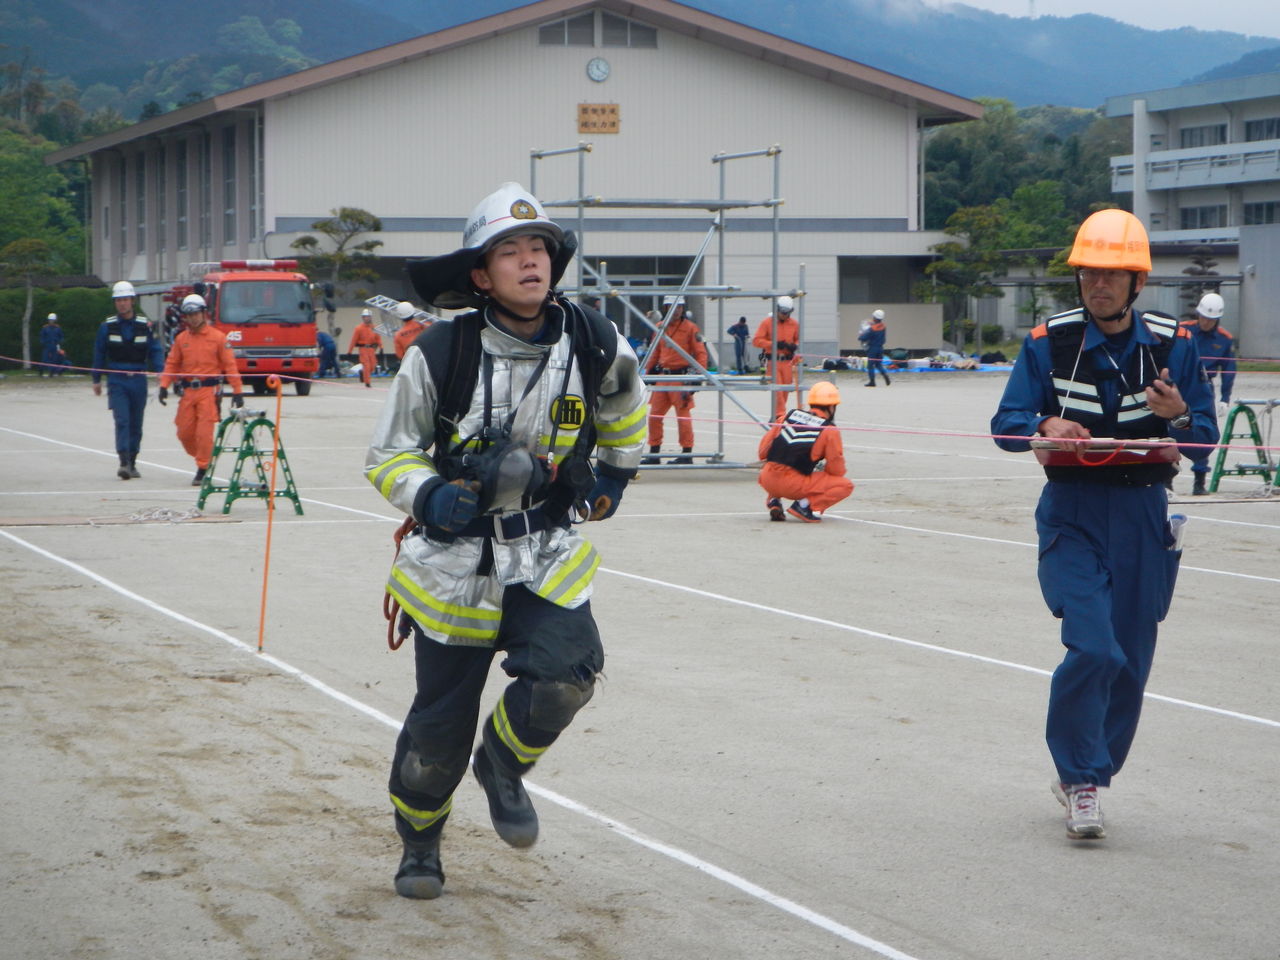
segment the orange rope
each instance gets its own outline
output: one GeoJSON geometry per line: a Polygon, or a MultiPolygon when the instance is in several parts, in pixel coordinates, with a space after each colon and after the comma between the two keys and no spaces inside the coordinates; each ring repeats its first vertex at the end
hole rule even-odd
{"type": "Polygon", "coordinates": [[[274,516],[274,499],[279,448],[279,425],[282,413],[282,394],[283,384],[280,377],[271,374],[266,381],[267,388],[275,390],[277,404],[276,409],[276,416],[273,426],[273,448],[270,481],[267,493],[267,527],[263,569],[263,578],[258,635],[258,652],[262,652],[264,645],[264,632],[273,520],[274,516]]]}
{"type": "MultiPolygon", "coordinates": [[[[411,631],[407,616],[400,613],[400,605],[392,595],[384,590],[382,607],[384,616],[388,622],[387,631],[387,642],[390,650],[398,650],[411,631]],[[397,617],[399,613],[399,628],[397,631],[397,617]]],[[[396,547],[395,557],[398,557],[403,538],[413,532],[418,525],[412,517],[406,517],[393,536],[396,547]]]]}

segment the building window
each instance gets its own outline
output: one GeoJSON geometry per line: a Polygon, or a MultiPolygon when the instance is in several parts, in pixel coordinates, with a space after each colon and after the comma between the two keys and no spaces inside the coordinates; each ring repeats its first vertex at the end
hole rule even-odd
{"type": "Polygon", "coordinates": [[[166,190],[167,186],[166,151],[162,145],[154,154],[157,225],[155,242],[157,253],[166,251],[167,233],[167,205],[166,190]]]}
{"type": "Polygon", "coordinates": [[[224,245],[231,245],[237,242],[236,229],[236,127],[230,126],[224,129],[222,143],[223,152],[222,159],[224,213],[223,233],[224,245]]]}
{"type": "Polygon", "coordinates": [[[180,250],[188,249],[188,147],[186,139],[177,141],[175,161],[176,247],[180,250]]]}
{"type": "Polygon", "coordinates": [[[554,46],[595,46],[595,16],[593,11],[577,16],[543,25],[539,28],[539,44],[554,46]]]}
{"type": "Polygon", "coordinates": [[[1253,225],[1272,224],[1280,222],[1280,202],[1274,201],[1247,203],[1243,204],[1243,225],[1253,225]]]}
{"type": "Polygon", "coordinates": [[[1246,121],[1245,126],[1245,141],[1255,141],[1280,139],[1280,117],[1272,117],[1263,119],[1246,121]]]}
{"type": "Polygon", "coordinates": [[[1212,146],[1227,143],[1227,125],[1224,123],[1184,128],[1180,129],[1180,147],[1185,148],[1212,146]]]}
{"type": "Polygon", "coordinates": [[[138,154],[135,158],[135,189],[137,252],[142,253],[146,248],[146,171],[147,167],[145,154],[138,154]]]}
{"type": "Polygon", "coordinates": [[[657,48],[657,32],[655,28],[614,15],[601,12],[602,46],[611,47],[657,48]]]}
{"type": "Polygon", "coordinates": [[[200,246],[205,249],[212,245],[211,228],[211,136],[207,131],[201,134],[200,150],[199,193],[199,214],[198,221],[200,246]]]}
{"type": "Polygon", "coordinates": [[[127,161],[122,157],[117,168],[117,208],[120,213],[120,254],[127,254],[128,246],[127,201],[127,161]]]}
{"type": "Polygon", "coordinates": [[[1181,229],[1188,230],[1223,227],[1227,226],[1227,206],[1223,204],[1191,207],[1184,207],[1180,209],[1180,223],[1181,229]]]}

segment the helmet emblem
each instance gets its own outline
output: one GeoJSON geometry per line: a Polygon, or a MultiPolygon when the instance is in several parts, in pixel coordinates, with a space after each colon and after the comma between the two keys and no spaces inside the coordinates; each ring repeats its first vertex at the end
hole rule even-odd
{"type": "Polygon", "coordinates": [[[523,220],[530,220],[537,219],[537,213],[531,204],[524,200],[518,200],[512,204],[510,209],[511,215],[514,219],[523,220]]]}

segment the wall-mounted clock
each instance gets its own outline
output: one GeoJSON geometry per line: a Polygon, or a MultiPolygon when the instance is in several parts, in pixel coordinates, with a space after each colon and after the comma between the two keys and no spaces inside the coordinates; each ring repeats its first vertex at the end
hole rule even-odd
{"type": "Polygon", "coordinates": [[[594,57],[586,64],[586,71],[589,78],[596,82],[603,82],[610,76],[610,65],[608,61],[600,57],[594,57]]]}

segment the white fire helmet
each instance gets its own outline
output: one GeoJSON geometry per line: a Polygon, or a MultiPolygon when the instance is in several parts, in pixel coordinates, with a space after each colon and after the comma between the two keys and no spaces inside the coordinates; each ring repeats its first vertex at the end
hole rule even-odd
{"type": "Polygon", "coordinates": [[[115,299],[127,297],[136,297],[135,289],[129,281],[119,281],[114,284],[112,291],[112,298],[115,299]]]}
{"type": "Polygon", "coordinates": [[[184,297],[180,307],[181,313],[186,314],[191,314],[207,310],[207,303],[201,295],[193,293],[184,297]]]}
{"type": "Polygon", "coordinates": [[[47,321],[51,321],[55,322],[58,320],[57,313],[52,312],[47,315],[47,321]]]}
{"type": "Polygon", "coordinates": [[[518,182],[506,182],[479,203],[468,218],[464,229],[463,246],[480,254],[487,252],[496,242],[509,236],[530,233],[543,236],[554,244],[551,250],[552,256],[563,242],[563,232],[559,225],[550,220],[539,201],[518,182]]]}
{"type": "Polygon", "coordinates": [[[412,303],[408,301],[400,301],[393,309],[393,313],[396,318],[402,320],[410,319],[416,313],[416,309],[412,303]]]}
{"type": "Polygon", "coordinates": [[[792,313],[795,308],[795,302],[792,297],[783,295],[777,298],[777,308],[778,312],[788,314],[792,313]]]}
{"type": "Polygon", "coordinates": [[[663,296],[662,306],[685,305],[685,298],[682,296],[670,295],[663,296]]]}
{"type": "Polygon", "coordinates": [[[884,311],[880,309],[877,309],[872,312],[872,318],[878,321],[882,321],[885,319],[885,315],[884,311]]]}
{"type": "Polygon", "coordinates": [[[362,310],[360,315],[362,319],[372,319],[372,312],[368,308],[362,309],[362,310]]]}
{"type": "Polygon", "coordinates": [[[1225,308],[1225,302],[1221,294],[1210,292],[1204,295],[1196,308],[1199,315],[1208,319],[1219,319],[1223,316],[1225,308]]]}

